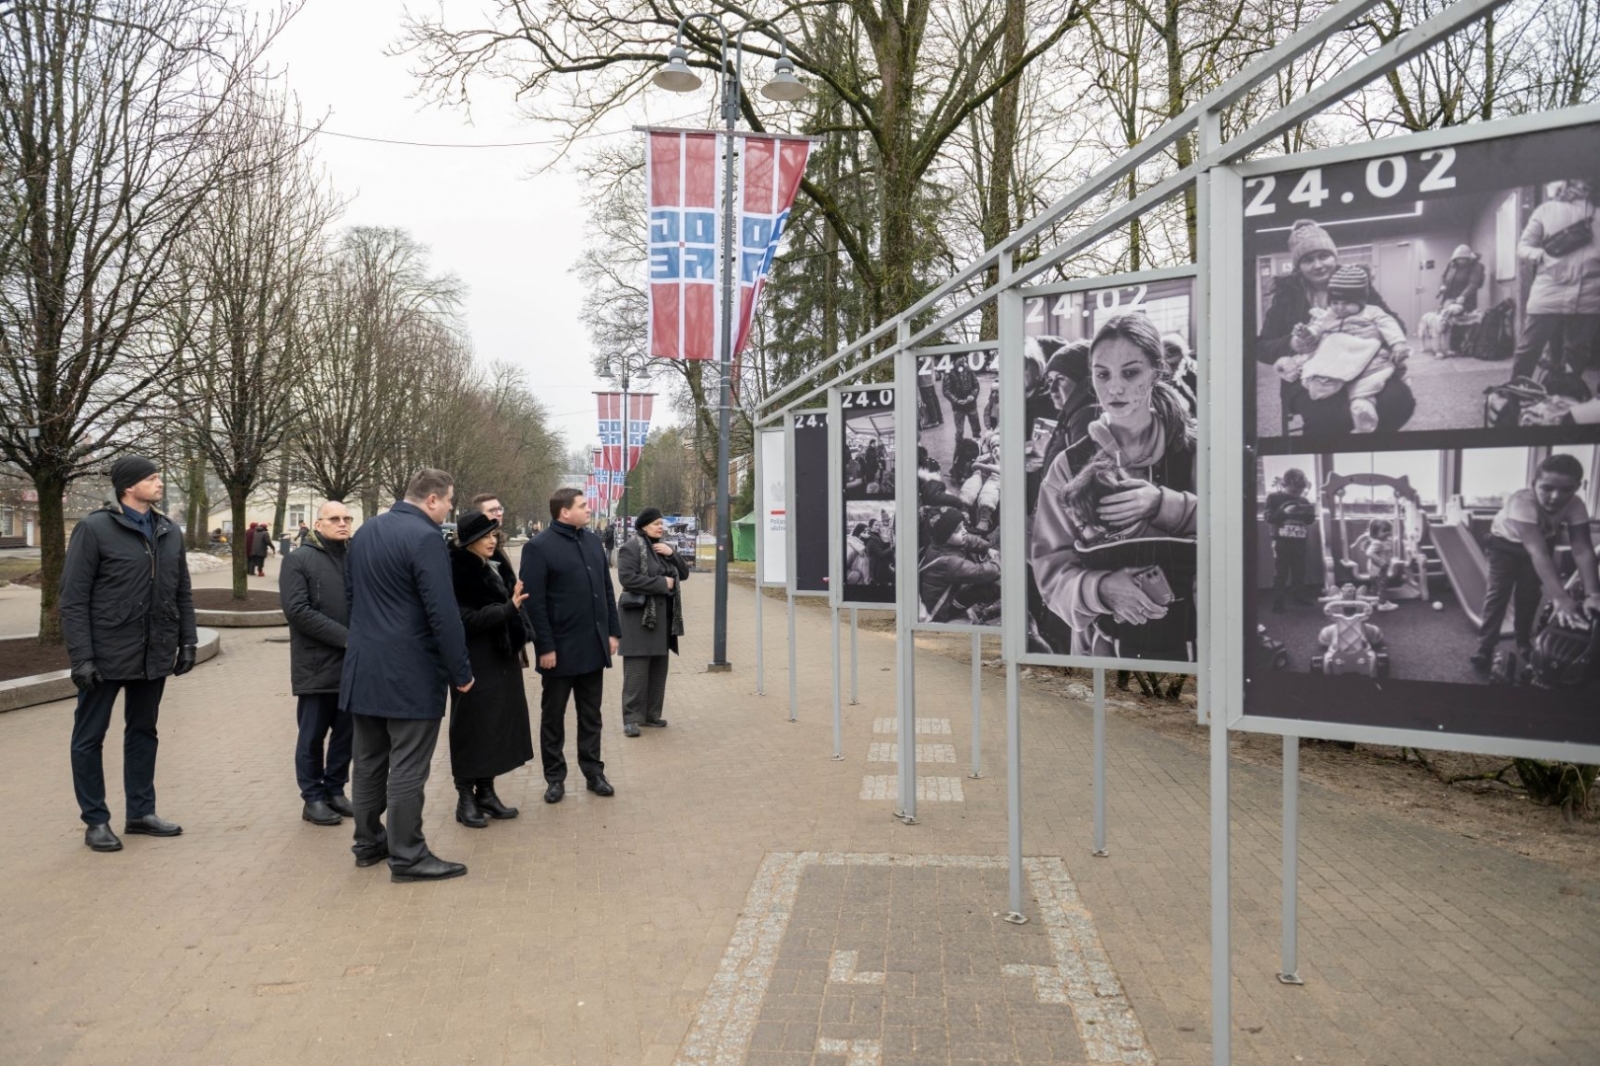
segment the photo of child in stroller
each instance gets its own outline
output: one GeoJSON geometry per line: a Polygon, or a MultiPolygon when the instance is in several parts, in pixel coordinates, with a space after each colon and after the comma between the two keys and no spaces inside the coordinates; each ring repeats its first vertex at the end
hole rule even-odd
{"type": "MultiPolygon", "coordinates": [[[[1600,128],[1596,128],[1585,158],[1559,158],[1529,139],[1525,167],[1514,149],[1524,138],[1506,138],[1500,145],[1519,165],[1497,171],[1517,175],[1521,183],[1486,189],[1473,181],[1420,192],[1411,213],[1373,217],[1369,205],[1330,196],[1300,218],[1264,213],[1246,220],[1245,255],[1251,267],[1245,298],[1258,436],[1327,439],[1360,433],[1600,424],[1600,240],[1594,232],[1597,199],[1594,176],[1600,173],[1600,128]]],[[[1361,180],[1365,162],[1352,162],[1305,172],[1332,187],[1361,180]]],[[[1462,145],[1454,165],[1461,171],[1474,147],[1462,145]]],[[[1289,188],[1302,175],[1278,175],[1277,188],[1289,188]]]]}
{"type": "Polygon", "coordinates": [[[1600,445],[1269,456],[1258,460],[1258,535],[1246,553],[1257,576],[1258,653],[1250,669],[1484,685],[1493,683],[1600,692],[1600,586],[1591,521],[1596,492],[1590,478],[1600,445]]]}

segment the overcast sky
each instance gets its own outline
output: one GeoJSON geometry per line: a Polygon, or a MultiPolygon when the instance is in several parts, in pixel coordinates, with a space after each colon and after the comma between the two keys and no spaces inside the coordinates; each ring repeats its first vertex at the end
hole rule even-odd
{"type": "MultiPolygon", "coordinates": [[[[400,146],[325,135],[316,138],[316,151],[339,194],[349,200],[341,224],[400,226],[429,246],[435,271],[456,273],[469,288],[465,317],[480,361],[509,360],[528,369],[529,379],[572,445],[596,443],[594,389],[603,385],[590,374],[590,343],[578,316],[582,292],[570,271],[583,241],[584,215],[576,181],[566,169],[534,173],[553,157],[552,147],[457,149],[400,146]]],[[[475,85],[473,116],[427,104],[417,97],[407,58],[385,56],[385,49],[399,39],[403,0],[310,0],[268,54],[299,98],[308,121],[326,115],[325,129],[331,133],[420,142],[475,144],[548,140],[558,131],[519,122],[504,84],[475,85]]],[[[632,118],[618,115],[610,127],[632,137],[632,118]]],[[[454,4],[451,10],[467,14],[475,5],[454,4]]],[[[271,0],[253,0],[253,7],[268,9],[271,0]]],[[[662,101],[662,112],[684,110],[662,101]]]]}

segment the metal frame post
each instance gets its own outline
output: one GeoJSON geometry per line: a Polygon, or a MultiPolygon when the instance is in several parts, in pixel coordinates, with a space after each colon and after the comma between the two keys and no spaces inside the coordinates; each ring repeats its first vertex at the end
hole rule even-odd
{"type": "Polygon", "coordinates": [[[1283,815],[1282,838],[1282,917],[1281,969],[1277,975],[1279,982],[1289,985],[1304,985],[1298,972],[1297,943],[1298,835],[1299,737],[1286,735],[1282,739],[1282,805],[1283,815]]]}
{"type": "Polygon", "coordinates": [[[763,606],[764,593],[760,578],[761,562],[758,551],[757,568],[757,579],[755,585],[755,657],[756,695],[765,695],[764,685],[763,606]]]}
{"type": "Polygon", "coordinates": [[[1105,695],[1106,671],[1102,668],[1095,668],[1093,684],[1093,827],[1094,845],[1092,853],[1095,857],[1105,857],[1109,854],[1106,841],[1106,716],[1105,695]]]}
{"type": "Polygon", "coordinates": [[[840,659],[840,609],[836,606],[830,606],[831,623],[830,636],[830,652],[832,672],[832,704],[833,748],[832,761],[843,761],[842,748],[841,664],[840,659]]]}
{"type": "Polygon", "coordinates": [[[971,717],[971,770],[968,776],[973,779],[981,779],[981,720],[982,660],[982,634],[974,629],[971,635],[971,656],[972,660],[971,683],[972,710],[971,717]]]}
{"type": "Polygon", "coordinates": [[[740,75],[738,60],[730,63],[724,39],[722,60],[723,76],[722,111],[725,124],[721,239],[719,249],[721,264],[720,288],[722,297],[720,330],[721,344],[718,361],[719,381],[716,514],[717,522],[717,552],[715,566],[713,652],[708,672],[724,672],[732,669],[726,655],[727,630],[728,568],[731,555],[731,527],[729,475],[732,392],[731,387],[735,237],[734,229],[735,133],[739,113],[740,75]]]}
{"type": "Polygon", "coordinates": [[[797,722],[797,666],[795,605],[793,592],[786,590],[788,643],[789,689],[789,722],[797,722]]]}

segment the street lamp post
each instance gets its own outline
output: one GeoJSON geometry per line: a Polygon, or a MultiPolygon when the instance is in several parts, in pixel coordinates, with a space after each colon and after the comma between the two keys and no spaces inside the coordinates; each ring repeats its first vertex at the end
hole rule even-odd
{"type": "Polygon", "coordinates": [[[734,271],[735,260],[734,145],[741,90],[740,83],[744,33],[758,27],[778,41],[781,52],[774,66],[774,75],[760,90],[769,99],[792,102],[804,98],[810,90],[795,76],[793,63],[787,56],[787,41],[776,26],[763,20],[747,22],[736,31],[731,50],[728,30],[716,14],[693,11],[680,19],[667,63],[652,78],[658,87],[675,92],[690,92],[702,85],[702,79],[689,68],[687,53],[682,44],[685,24],[694,19],[704,19],[716,24],[720,37],[719,64],[722,77],[722,115],[726,131],[723,180],[721,270],[722,298],[720,332],[717,480],[717,548],[714,593],[713,659],[707,670],[718,673],[732,669],[726,657],[728,568],[731,551],[731,526],[729,485],[734,271]]]}

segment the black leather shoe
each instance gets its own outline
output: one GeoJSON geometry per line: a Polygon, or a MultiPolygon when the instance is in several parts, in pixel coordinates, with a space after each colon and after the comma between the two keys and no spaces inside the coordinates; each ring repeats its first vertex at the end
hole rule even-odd
{"type": "Polygon", "coordinates": [[[108,823],[87,826],[85,833],[85,843],[88,847],[97,852],[111,852],[120,851],[123,846],[121,841],[110,829],[108,823]]]}
{"type": "Polygon", "coordinates": [[[588,790],[602,797],[610,797],[614,795],[615,790],[602,774],[589,779],[587,785],[588,790]]]}
{"type": "Polygon", "coordinates": [[[342,822],[342,816],[326,802],[321,800],[315,800],[304,803],[302,816],[303,820],[321,826],[336,826],[342,822]]]}
{"type": "Polygon", "coordinates": [[[176,824],[164,820],[153,814],[137,819],[131,819],[125,822],[125,833],[137,835],[149,835],[161,837],[174,837],[182,834],[182,827],[176,824]]]}
{"type": "Polygon", "coordinates": [[[624,724],[623,731],[625,737],[638,738],[641,734],[639,724],[632,722],[628,722],[624,724]]]}
{"type": "Polygon", "coordinates": [[[654,720],[645,720],[641,725],[651,728],[665,728],[668,724],[667,720],[663,719],[658,719],[654,720]]]}
{"type": "Polygon", "coordinates": [[[395,883],[442,880],[464,876],[467,872],[467,868],[464,864],[446,861],[430,854],[419,861],[405,868],[391,868],[391,881],[395,883]]]}
{"type": "Polygon", "coordinates": [[[499,820],[514,819],[519,813],[518,808],[506,806],[498,797],[492,783],[486,786],[481,784],[474,789],[474,795],[478,808],[490,818],[499,820]]]}
{"type": "Polygon", "coordinates": [[[489,822],[475,800],[471,786],[458,787],[458,803],[455,814],[455,818],[459,823],[471,828],[485,828],[489,822]]]}
{"type": "Polygon", "coordinates": [[[333,810],[344,817],[354,817],[353,807],[349,800],[341,794],[329,795],[326,801],[327,805],[333,810]]]}
{"type": "Polygon", "coordinates": [[[543,798],[547,804],[552,804],[559,803],[562,799],[564,795],[564,782],[552,782],[548,786],[543,798]]]}
{"type": "Polygon", "coordinates": [[[375,850],[363,852],[354,848],[356,866],[363,868],[369,867],[384,861],[389,858],[389,852],[386,846],[381,846],[375,850]]]}

